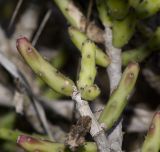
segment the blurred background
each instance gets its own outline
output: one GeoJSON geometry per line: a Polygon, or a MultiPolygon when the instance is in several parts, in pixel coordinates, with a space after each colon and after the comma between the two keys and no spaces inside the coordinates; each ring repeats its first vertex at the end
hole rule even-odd
{"type": "MultiPolygon", "coordinates": [[[[49,127],[56,141],[64,142],[67,134],[72,124],[76,122],[77,114],[75,116],[74,105],[70,98],[67,98],[49,88],[42,80],[37,77],[27,65],[18,53],[16,46],[16,39],[20,36],[26,36],[43,56],[46,59],[63,73],[76,82],[79,69],[80,57],[80,53],[71,41],[67,29],[69,25],[61,12],[52,0],[0,0],[0,152],[21,152],[22,150],[16,145],[16,141],[14,142],[9,139],[4,135],[4,128],[10,130],[18,130],[30,134],[37,134],[45,136],[48,132],[47,127],[49,127]],[[40,121],[35,111],[35,106],[31,101],[31,99],[26,90],[26,86],[34,96],[42,108],[41,114],[45,113],[47,122],[47,126],[43,125],[43,122],[40,121]]],[[[152,118],[154,112],[159,109],[160,97],[160,53],[157,51],[152,53],[140,63],[140,72],[137,83],[132,95],[129,99],[129,103],[123,114],[123,126],[124,134],[123,149],[128,152],[137,151],[141,146],[152,118]]],[[[142,24],[148,27],[148,31],[144,33],[142,31],[138,26],[134,35],[127,45],[122,48],[123,51],[136,48],[138,46],[147,42],[148,38],[147,36],[148,32],[153,31],[160,25],[160,13],[141,21],[142,24]]],[[[97,67],[98,73],[96,79],[96,83],[101,89],[101,94],[95,102],[91,102],[90,105],[95,113],[100,110],[103,105],[106,104],[109,96],[109,84],[105,68],[97,67]]],[[[92,10],[88,20],[95,22],[102,30],[104,28],[99,18],[96,6],[96,2],[92,0],[92,10]]],[[[76,4],[80,9],[86,17],[87,15],[88,6],[91,0],[75,0],[76,4]]],[[[89,134],[86,138],[89,142],[92,140],[89,134]]],[[[103,44],[96,44],[103,49],[104,48],[103,44]]]]}

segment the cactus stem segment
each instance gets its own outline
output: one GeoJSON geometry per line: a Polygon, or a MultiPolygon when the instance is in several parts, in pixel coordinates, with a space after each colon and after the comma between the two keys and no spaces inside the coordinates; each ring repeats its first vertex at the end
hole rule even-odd
{"type": "Polygon", "coordinates": [[[97,73],[96,68],[95,62],[96,48],[95,44],[92,41],[88,40],[83,43],[81,53],[82,51],[81,68],[79,75],[79,80],[77,81],[77,85],[79,89],[82,94],[83,98],[86,100],[92,100],[96,98],[100,93],[100,91],[96,84],[95,86],[94,83],[93,85],[95,79],[96,73],[97,73]]]}
{"type": "Polygon", "coordinates": [[[160,148],[160,111],[159,111],[154,114],[156,115],[154,115],[150,126],[146,137],[142,147],[142,150],[140,151],[145,152],[159,152],[160,148]]]}
{"type": "MultiPolygon", "coordinates": [[[[20,135],[17,140],[17,144],[25,150],[31,152],[69,152],[71,151],[67,148],[65,146],[63,143],[57,143],[45,140],[39,139],[24,135],[20,135]]],[[[95,144],[90,142],[87,143],[83,146],[78,149],[78,152],[96,152],[97,149],[95,144]]]]}
{"type": "Polygon", "coordinates": [[[62,94],[67,96],[71,96],[73,91],[74,82],[68,78],[66,77],[62,74],[56,69],[52,66],[45,60],[41,56],[38,52],[25,37],[24,37],[17,39],[17,48],[19,52],[22,56],[24,59],[36,74],[42,79],[54,90],[62,94]]]}
{"type": "MultiPolygon", "coordinates": [[[[88,40],[88,37],[82,32],[73,27],[70,27],[69,30],[69,34],[72,41],[75,45],[80,51],[82,50],[82,46],[84,42],[88,40]]],[[[95,45],[96,49],[96,64],[97,64],[103,67],[107,67],[107,66],[110,62],[110,60],[108,56],[99,48],[96,46],[95,45]]]]}
{"type": "Polygon", "coordinates": [[[125,107],[127,103],[128,97],[133,89],[135,85],[135,83],[137,79],[139,71],[139,67],[137,63],[130,63],[127,67],[123,73],[123,74],[118,86],[113,92],[110,97],[108,102],[101,115],[100,116],[99,121],[104,124],[105,124],[106,128],[109,129],[113,126],[120,116],[125,107]]]}

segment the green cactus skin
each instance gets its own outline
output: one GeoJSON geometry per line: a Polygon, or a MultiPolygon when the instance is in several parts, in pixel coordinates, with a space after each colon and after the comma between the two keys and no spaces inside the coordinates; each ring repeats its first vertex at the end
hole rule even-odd
{"type": "Polygon", "coordinates": [[[82,56],[81,63],[81,69],[79,75],[79,79],[77,85],[78,83],[78,88],[84,88],[84,87],[92,85],[94,82],[97,71],[96,70],[95,60],[96,48],[94,43],[89,40],[88,40],[84,42],[82,46],[82,51],[81,51],[82,56]]]}
{"type": "Polygon", "coordinates": [[[91,41],[89,40],[87,40],[83,43],[81,53],[82,51],[81,67],[79,75],[79,80],[77,81],[77,85],[84,99],[89,100],[94,100],[100,93],[100,92],[99,88],[95,85],[93,85],[97,71],[96,72],[95,58],[96,52],[96,48],[95,44],[91,41]]]}
{"type": "Polygon", "coordinates": [[[130,63],[125,70],[122,75],[122,77],[118,86],[113,92],[109,99],[109,100],[103,111],[100,116],[99,121],[105,125],[106,129],[110,129],[115,123],[121,115],[127,103],[127,99],[132,91],[135,85],[135,83],[137,79],[139,71],[139,65],[136,63],[130,63]]]}
{"type": "Polygon", "coordinates": [[[144,60],[145,58],[151,54],[151,51],[146,49],[146,48],[145,46],[141,46],[135,49],[129,50],[122,53],[122,63],[125,67],[129,62],[135,61],[136,62],[140,62],[144,60]]]}
{"type": "Polygon", "coordinates": [[[96,2],[97,6],[97,7],[99,14],[99,16],[103,24],[103,25],[111,27],[112,25],[112,18],[109,16],[107,11],[106,10],[106,6],[107,8],[105,1],[106,0],[96,0],[97,4],[96,2]]]}
{"type": "MultiPolygon", "coordinates": [[[[57,143],[49,141],[38,139],[28,136],[24,135],[20,135],[22,136],[19,136],[17,141],[18,145],[24,149],[25,150],[29,152],[33,152],[37,151],[42,152],[71,152],[70,150],[66,148],[64,144],[60,143],[57,143]]],[[[76,151],[79,152],[96,152],[97,150],[96,146],[95,144],[90,142],[89,144],[89,142],[85,144],[83,148],[80,148],[76,151]]]]}
{"type": "Polygon", "coordinates": [[[160,10],[160,1],[158,0],[142,0],[144,1],[140,2],[138,6],[135,7],[137,8],[135,8],[138,15],[138,17],[143,18],[150,17],[155,14],[160,10]]]}
{"type": "MultiPolygon", "coordinates": [[[[62,94],[57,92],[54,90],[47,87],[46,88],[46,84],[41,78],[37,77],[35,79],[37,84],[41,89],[42,91],[41,92],[42,96],[44,96],[51,100],[58,99],[64,96],[62,94]]],[[[63,67],[63,66],[66,62],[67,58],[66,56],[67,56],[66,52],[63,50],[59,50],[56,55],[52,58],[49,60],[51,61],[49,61],[52,66],[59,70],[59,69],[63,67]]]]}
{"type": "Polygon", "coordinates": [[[56,69],[52,66],[40,56],[40,55],[36,50],[36,49],[32,47],[32,46],[29,42],[25,37],[24,37],[17,39],[17,48],[19,52],[24,59],[36,74],[42,79],[54,90],[62,94],[67,96],[71,96],[73,91],[74,82],[68,78],[66,77],[62,74],[56,69]]]}
{"type": "Polygon", "coordinates": [[[149,41],[146,44],[146,45],[141,46],[135,49],[130,50],[126,51],[125,50],[122,54],[122,62],[125,67],[130,61],[140,62],[142,61],[147,57],[154,51],[158,51],[160,48],[160,28],[159,26],[151,37],[149,41]]]}
{"type": "MultiPolygon", "coordinates": [[[[29,135],[26,133],[22,132],[18,130],[13,130],[6,128],[0,128],[0,139],[13,143],[16,143],[18,136],[23,135],[21,134],[25,135],[29,135]]],[[[33,134],[33,136],[39,138],[48,139],[48,137],[37,134],[33,134]]]]}
{"type": "Polygon", "coordinates": [[[54,1],[61,11],[66,18],[69,23],[73,26],[77,28],[80,28],[80,24],[81,24],[79,19],[79,15],[82,16],[81,12],[78,10],[76,10],[76,13],[78,13],[78,16],[75,15],[77,14],[73,14],[75,10],[73,12],[68,9],[68,8],[70,4],[70,3],[74,3],[70,0],[54,0],[54,1]]]}
{"type": "Polygon", "coordinates": [[[98,86],[94,84],[95,85],[88,86],[84,88],[80,88],[80,91],[83,99],[91,101],[95,100],[99,95],[100,94],[100,90],[98,86]]]}
{"type": "Polygon", "coordinates": [[[17,131],[13,131],[9,129],[4,128],[0,128],[0,139],[1,139],[12,142],[16,142],[17,139],[20,134],[22,134],[22,132],[15,130],[17,131]]]}
{"type": "Polygon", "coordinates": [[[64,96],[60,93],[59,93],[52,89],[48,88],[48,87],[45,82],[45,80],[44,82],[41,78],[37,77],[36,78],[35,80],[38,86],[39,86],[41,91],[39,92],[43,95],[42,96],[46,97],[51,100],[58,99],[64,96]]]}
{"type": "Polygon", "coordinates": [[[47,97],[49,100],[57,101],[54,99],[59,99],[63,97],[63,95],[57,92],[52,89],[49,88],[47,89],[43,92],[43,96],[47,97]]]}
{"type": "Polygon", "coordinates": [[[66,52],[68,51],[64,50],[59,50],[57,54],[50,60],[51,64],[57,69],[58,69],[62,68],[65,64],[67,60],[67,56],[68,57],[66,52]]]}
{"type": "Polygon", "coordinates": [[[128,42],[131,38],[135,31],[136,22],[136,18],[134,14],[132,13],[131,13],[126,16],[127,17],[122,20],[115,20],[113,23],[113,45],[118,48],[122,48],[124,45],[128,43],[128,42]]]}
{"type": "Polygon", "coordinates": [[[108,12],[110,16],[114,19],[118,19],[116,20],[123,19],[128,13],[129,9],[129,5],[127,1],[128,0],[106,0],[106,3],[108,8],[108,12]]]}
{"type": "Polygon", "coordinates": [[[142,148],[141,152],[159,152],[160,148],[160,111],[159,111],[157,112],[156,112],[154,116],[151,124],[146,137],[144,142],[142,148]]]}
{"type": "MultiPolygon", "coordinates": [[[[88,37],[83,33],[76,29],[77,28],[70,27],[69,30],[69,34],[72,41],[79,50],[81,51],[82,44],[87,40],[88,40],[88,37]]],[[[107,67],[107,66],[110,62],[110,60],[108,56],[99,48],[96,46],[96,64],[97,64],[103,67],[107,67]]]]}
{"type": "Polygon", "coordinates": [[[92,40],[98,43],[103,43],[104,41],[103,34],[103,30],[102,30],[98,27],[92,22],[90,22],[88,23],[87,19],[79,9],[75,4],[74,6],[74,2],[71,0],[53,0],[59,8],[71,26],[72,26],[82,31],[82,32],[86,32],[87,36],[92,40]],[[86,29],[86,25],[88,25],[87,30],[86,29]]]}

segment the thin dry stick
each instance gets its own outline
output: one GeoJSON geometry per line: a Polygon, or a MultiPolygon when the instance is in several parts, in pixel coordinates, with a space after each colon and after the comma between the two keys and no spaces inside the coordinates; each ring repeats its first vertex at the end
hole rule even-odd
{"type": "Polygon", "coordinates": [[[21,16],[19,20],[16,24],[15,29],[15,31],[10,39],[8,39],[9,41],[9,51],[11,47],[12,48],[14,49],[12,50],[16,50],[15,47],[15,41],[20,35],[24,35],[30,40],[33,35],[33,32],[34,34],[36,27],[37,29],[37,23],[39,15],[40,12],[39,7],[38,8],[35,4],[31,3],[24,12],[21,16]]]}
{"type": "Polygon", "coordinates": [[[43,30],[45,26],[51,15],[52,11],[50,8],[45,15],[38,29],[38,30],[35,35],[32,42],[32,44],[34,47],[37,42],[39,38],[39,37],[43,30]]]}
{"type": "Polygon", "coordinates": [[[23,2],[23,0],[18,0],[18,2],[15,9],[10,21],[8,28],[8,30],[11,28],[14,22],[20,8],[23,2]]]}
{"type": "Polygon", "coordinates": [[[85,30],[85,34],[87,31],[87,30],[90,20],[89,22],[92,11],[93,4],[93,0],[90,0],[89,3],[87,13],[86,23],[85,30]]]}
{"type": "MultiPolygon", "coordinates": [[[[24,76],[22,74],[12,62],[7,59],[4,55],[0,53],[0,65],[2,65],[11,75],[16,81],[17,79],[17,91],[22,91],[20,92],[27,96],[31,102],[28,108],[32,108],[35,110],[32,110],[33,113],[27,114],[31,116],[34,113],[35,119],[36,117],[39,121],[41,125],[42,123],[43,128],[50,138],[52,141],[53,139],[52,134],[49,128],[49,127],[45,113],[43,108],[37,100],[32,92],[32,91],[24,76]]],[[[27,111],[28,113],[28,109],[26,109],[27,111]]]]}
{"type": "Polygon", "coordinates": [[[90,108],[87,101],[81,99],[81,96],[80,91],[79,93],[77,89],[74,85],[74,90],[72,95],[72,99],[76,102],[76,107],[79,112],[81,116],[89,116],[91,118],[92,122],[90,132],[91,135],[94,139],[97,145],[99,152],[110,152],[110,151],[107,139],[105,135],[105,132],[104,131],[97,121],[90,108]]]}
{"type": "MultiPolygon", "coordinates": [[[[38,120],[38,123],[32,123],[35,128],[40,131],[43,129],[49,135],[50,139],[54,139],[52,138],[52,134],[47,121],[44,110],[31,91],[31,90],[26,80],[22,74],[19,71],[15,65],[2,54],[0,53],[0,63],[12,76],[16,81],[17,79],[20,86],[19,90],[24,90],[20,93],[24,94],[26,100],[29,101],[28,105],[23,107],[25,112],[27,113],[27,117],[30,117],[29,121],[33,122],[37,122],[34,120],[38,120]]],[[[17,35],[22,34],[27,35],[27,36],[29,39],[32,35],[37,25],[36,23],[38,18],[39,10],[35,5],[31,4],[21,17],[20,21],[17,23],[15,32],[9,42],[11,43],[8,43],[8,39],[5,37],[4,33],[0,30],[1,37],[4,45],[8,47],[1,47],[2,51],[1,49],[0,51],[1,53],[4,49],[3,53],[7,55],[8,56],[7,52],[6,52],[9,48],[13,46],[14,49],[15,45],[15,37],[17,37],[17,35]]],[[[23,1],[24,0],[19,0],[14,13],[11,20],[10,26],[11,26],[21,5],[23,1]]]]}
{"type": "MultiPolygon", "coordinates": [[[[116,88],[121,78],[121,73],[122,75],[121,68],[121,64],[122,66],[121,59],[121,49],[115,48],[112,44],[112,30],[107,26],[105,26],[105,32],[104,37],[105,41],[106,51],[109,56],[111,60],[111,64],[108,66],[107,71],[109,77],[110,85],[110,95],[116,88]]],[[[122,128],[122,122],[121,120],[113,131],[108,137],[110,142],[110,146],[113,151],[119,152],[123,151],[121,150],[123,137],[122,128]]]]}

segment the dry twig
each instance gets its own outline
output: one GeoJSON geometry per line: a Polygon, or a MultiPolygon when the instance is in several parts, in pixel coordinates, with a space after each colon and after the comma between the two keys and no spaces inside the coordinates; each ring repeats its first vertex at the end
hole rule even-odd
{"type": "Polygon", "coordinates": [[[102,152],[109,152],[110,150],[107,139],[105,135],[105,133],[102,127],[100,126],[92,112],[88,104],[88,102],[81,99],[81,95],[80,92],[78,92],[76,87],[74,85],[74,91],[72,97],[72,98],[76,103],[76,107],[82,117],[85,116],[89,116],[91,118],[92,122],[90,132],[91,135],[94,139],[97,145],[99,151],[102,152]]]}

